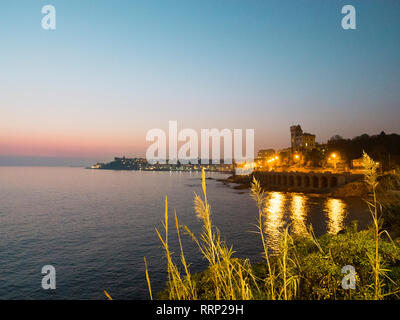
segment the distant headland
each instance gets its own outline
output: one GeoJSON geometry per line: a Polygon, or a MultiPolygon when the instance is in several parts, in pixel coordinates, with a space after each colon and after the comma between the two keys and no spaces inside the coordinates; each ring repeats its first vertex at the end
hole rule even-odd
{"type": "Polygon", "coordinates": [[[201,171],[203,168],[207,171],[216,172],[233,173],[234,168],[233,164],[224,164],[222,159],[219,164],[213,164],[210,160],[209,164],[202,164],[202,161],[198,160],[198,164],[188,163],[183,163],[178,160],[176,163],[169,163],[168,159],[165,163],[157,163],[152,164],[143,158],[137,158],[115,157],[113,161],[106,163],[97,163],[89,168],[92,169],[115,170],[129,170],[152,171],[184,171],[188,172],[193,171],[201,171]]]}

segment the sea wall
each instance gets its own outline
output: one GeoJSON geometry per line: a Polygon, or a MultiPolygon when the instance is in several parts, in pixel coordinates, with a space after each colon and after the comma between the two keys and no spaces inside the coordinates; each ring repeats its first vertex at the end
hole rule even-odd
{"type": "Polygon", "coordinates": [[[278,190],[285,191],[302,192],[306,193],[310,192],[315,193],[330,193],[341,188],[347,184],[362,179],[362,175],[357,174],[343,173],[321,172],[279,172],[269,171],[267,172],[257,171],[252,174],[260,183],[262,187],[268,190],[278,190]]]}

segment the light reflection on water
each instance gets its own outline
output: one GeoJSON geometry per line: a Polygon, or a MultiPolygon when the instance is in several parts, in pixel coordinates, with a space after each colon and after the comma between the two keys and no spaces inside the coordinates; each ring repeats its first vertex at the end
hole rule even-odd
{"type": "Polygon", "coordinates": [[[264,230],[267,237],[267,242],[269,246],[273,251],[279,249],[280,241],[280,232],[284,224],[283,218],[284,212],[284,205],[286,201],[286,197],[284,193],[278,192],[271,192],[266,200],[266,205],[264,209],[265,219],[265,226],[264,230]]]}
{"type": "Polygon", "coordinates": [[[326,202],[324,211],[327,214],[328,220],[327,224],[328,228],[327,232],[331,234],[336,234],[341,230],[343,229],[344,223],[343,223],[346,213],[346,205],[342,200],[329,198],[326,202]]]}
{"type": "Polygon", "coordinates": [[[305,221],[306,218],[309,210],[309,206],[307,204],[308,199],[307,196],[298,194],[293,194],[291,200],[291,207],[290,205],[291,216],[293,228],[293,233],[299,235],[303,235],[307,233],[307,229],[305,221]]]}
{"type": "MultiPolygon", "coordinates": [[[[306,220],[309,218],[309,209],[312,203],[309,197],[304,194],[287,194],[280,192],[270,192],[265,202],[264,215],[265,215],[264,230],[269,248],[274,252],[279,251],[282,233],[282,229],[289,225],[292,234],[307,236],[308,232],[307,228],[311,222],[306,220]],[[285,217],[286,212],[289,216],[285,217]]],[[[344,226],[344,219],[346,215],[346,204],[342,199],[325,198],[323,205],[323,211],[327,219],[327,232],[331,234],[337,234],[344,226]]]]}

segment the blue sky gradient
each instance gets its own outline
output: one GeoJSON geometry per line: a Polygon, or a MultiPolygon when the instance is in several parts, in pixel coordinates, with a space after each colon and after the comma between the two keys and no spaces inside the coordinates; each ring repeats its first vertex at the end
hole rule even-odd
{"type": "Polygon", "coordinates": [[[154,0],[138,1],[72,0],[22,1],[0,2],[0,91],[0,157],[36,156],[41,157],[86,157],[104,159],[120,154],[143,156],[148,145],[145,141],[146,131],[153,128],[167,129],[168,120],[178,120],[179,128],[254,128],[256,132],[256,148],[282,148],[289,145],[289,125],[301,124],[303,129],[317,135],[317,141],[324,142],[336,133],[349,138],[363,133],[400,132],[400,1],[354,1],[302,0],[294,1],[218,0],[154,0]],[[54,5],[57,11],[57,30],[47,32],[41,28],[41,7],[48,4],[54,5]],[[341,9],[346,3],[355,6],[357,13],[357,30],[341,29],[341,9]]]}

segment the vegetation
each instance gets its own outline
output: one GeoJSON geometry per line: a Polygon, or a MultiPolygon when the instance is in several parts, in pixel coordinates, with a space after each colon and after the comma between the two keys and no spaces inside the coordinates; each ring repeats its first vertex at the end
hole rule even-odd
{"type": "MultiPolygon", "coordinates": [[[[171,250],[168,245],[168,203],[166,198],[165,206],[164,237],[157,231],[167,257],[168,279],[166,289],[157,295],[159,299],[269,299],[273,300],[308,299],[398,299],[400,290],[400,239],[393,241],[388,232],[382,229],[383,222],[382,216],[392,219],[392,210],[387,199],[384,207],[378,200],[385,193],[384,188],[379,188],[379,180],[376,163],[364,152],[365,181],[371,190],[370,198],[366,200],[372,215],[372,225],[368,230],[358,231],[356,223],[335,235],[327,234],[317,239],[310,227],[306,236],[292,236],[289,231],[290,225],[285,226],[281,231],[280,252],[272,254],[269,249],[264,232],[267,211],[264,193],[258,182],[254,179],[251,186],[251,194],[258,208],[258,231],[263,248],[263,261],[251,266],[248,260],[240,260],[233,257],[233,248],[228,246],[222,241],[218,229],[213,226],[211,218],[211,208],[207,200],[204,170],[202,178],[203,197],[195,195],[194,206],[196,214],[204,227],[198,238],[185,226],[180,226],[175,212],[175,226],[180,246],[181,268],[173,262],[171,250]],[[207,261],[209,266],[205,271],[192,275],[182,249],[181,240],[181,228],[190,235],[207,261]],[[348,265],[354,266],[356,273],[356,289],[345,289],[341,286],[344,275],[341,268],[348,265]]],[[[152,297],[146,264],[146,276],[152,297]]],[[[400,219],[397,211],[396,219],[400,219]]]]}
{"type": "Polygon", "coordinates": [[[390,170],[399,166],[400,164],[400,135],[394,134],[386,134],[382,132],[378,135],[369,135],[365,134],[355,137],[352,139],[345,139],[338,135],[333,137],[329,140],[327,145],[329,154],[331,151],[339,152],[343,158],[347,159],[349,165],[351,159],[356,159],[362,156],[364,151],[371,155],[375,160],[379,162],[384,170],[390,170]]]}

